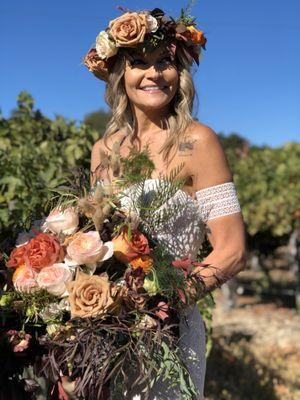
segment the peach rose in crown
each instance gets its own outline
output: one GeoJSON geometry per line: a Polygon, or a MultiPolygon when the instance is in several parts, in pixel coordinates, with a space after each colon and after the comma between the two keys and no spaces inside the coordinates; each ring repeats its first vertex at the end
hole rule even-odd
{"type": "Polygon", "coordinates": [[[43,229],[46,229],[53,233],[58,235],[61,233],[67,235],[71,235],[76,232],[78,228],[79,220],[78,214],[74,210],[74,209],[70,207],[64,210],[56,209],[52,211],[46,219],[43,225],[43,229]]]}
{"type": "Polygon", "coordinates": [[[50,293],[56,296],[62,297],[68,294],[66,287],[66,283],[72,281],[73,274],[69,267],[68,267],[63,263],[57,263],[50,266],[42,269],[37,276],[37,283],[40,288],[46,290],[50,293]]]}
{"type": "Polygon", "coordinates": [[[70,264],[75,263],[72,265],[84,265],[93,264],[104,261],[112,257],[114,247],[112,242],[103,243],[98,232],[96,231],[90,231],[85,233],[77,233],[75,239],[71,241],[67,248],[68,260],[65,261],[70,264]]]}
{"type": "Polygon", "coordinates": [[[147,15],[143,13],[128,12],[113,20],[109,24],[109,32],[115,41],[117,47],[133,47],[140,43],[144,41],[145,34],[147,33],[148,26],[147,19],[147,15]]]}
{"type": "Polygon", "coordinates": [[[114,256],[120,261],[124,263],[128,263],[134,259],[142,255],[148,255],[150,252],[149,244],[147,238],[142,233],[135,229],[131,231],[131,237],[129,237],[128,231],[127,227],[121,230],[118,236],[117,236],[111,240],[114,244],[114,256]]]}

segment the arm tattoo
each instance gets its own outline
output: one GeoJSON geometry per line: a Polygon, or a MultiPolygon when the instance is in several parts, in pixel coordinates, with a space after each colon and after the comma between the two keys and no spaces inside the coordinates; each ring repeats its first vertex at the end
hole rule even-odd
{"type": "Polygon", "coordinates": [[[179,152],[180,156],[188,156],[192,155],[192,152],[194,148],[194,144],[196,141],[197,140],[193,140],[193,141],[189,139],[179,143],[179,152]]]}

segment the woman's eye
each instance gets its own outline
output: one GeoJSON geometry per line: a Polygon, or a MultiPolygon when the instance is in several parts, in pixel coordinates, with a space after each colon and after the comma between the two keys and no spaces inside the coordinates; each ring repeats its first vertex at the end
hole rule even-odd
{"type": "Polygon", "coordinates": [[[169,56],[162,58],[160,61],[160,63],[172,63],[172,60],[170,56],[169,56]]]}
{"type": "Polygon", "coordinates": [[[145,65],[145,62],[143,60],[139,59],[135,59],[131,61],[131,65],[134,66],[141,65],[145,65]]]}

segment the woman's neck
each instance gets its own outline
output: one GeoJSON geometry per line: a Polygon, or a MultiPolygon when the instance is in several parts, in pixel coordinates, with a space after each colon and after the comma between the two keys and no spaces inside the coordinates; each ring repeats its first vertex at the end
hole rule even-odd
{"type": "Polygon", "coordinates": [[[135,107],[133,111],[135,123],[134,132],[134,137],[141,140],[150,134],[154,134],[157,132],[165,131],[167,129],[166,122],[166,118],[168,114],[168,110],[155,110],[147,111],[141,110],[135,107]]]}

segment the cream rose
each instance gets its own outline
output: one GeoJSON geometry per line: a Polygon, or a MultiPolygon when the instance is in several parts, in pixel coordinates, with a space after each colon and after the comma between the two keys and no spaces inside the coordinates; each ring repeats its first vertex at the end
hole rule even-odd
{"type": "Polygon", "coordinates": [[[66,283],[72,280],[73,274],[69,267],[62,263],[56,263],[51,266],[43,268],[39,273],[37,277],[37,282],[40,288],[46,290],[53,295],[61,297],[68,294],[66,290],[66,283]]]}
{"type": "Polygon", "coordinates": [[[98,35],[96,39],[96,49],[97,53],[101,60],[102,59],[106,59],[115,55],[118,51],[118,49],[115,44],[109,37],[106,31],[101,31],[98,35]]]}
{"type": "Polygon", "coordinates": [[[67,288],[69,292],[69,298],[71,309],[71,314],[72,318],[77,317],[83,317],[104,316],[109,310],[113,306],[114,302],[112,295],[112,288],[107,275],[101,276],[95,276],[97,275],[90,276],[79,271],[77,272],[76,280],[67,284],[67,288]]]}
{"type": "Polygon", "coordinates": [[[43,225],[43,229],[47,229],[53,233],[58,234],[62,233],[66,235],[71,235],[76,232],[78,228],[79,220],[78,214],[74,210],[74,209],[70,207],[64,210],[56,209],[52,211],[46,219],[43,225]]]}
{"type": "Polygon", "coordinates": [[[157,31],[158,27],[158,22],[156,18],[151,15],[147,15],[147,33],[153,33],[157,31]]]}
{"type": "Polygon", "coordinates": [[[147,33],[147,15],[143,13],[127,12],[121,16],[111,21],[109,25],[110,33],[116,43],[116,47],[133,47],[140,43],[144,41],[145,34],[147,33]]]}
{"type": "Polygon", "coordinates": [[[73,241],[71,241],[67,248],[67,253],[70,260],[69,261],[73,262],[78,265],[89,264],[93,264],[97,262],[104,261],[111,257],[112,257],[114,247],[112,242],[103,243],[98,232],[96,231],[88,231],[90,232],[77,234],[77,235],[73,241]]]}

